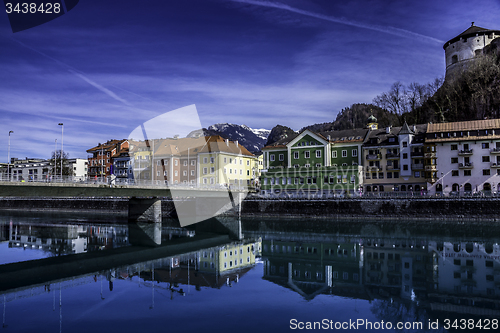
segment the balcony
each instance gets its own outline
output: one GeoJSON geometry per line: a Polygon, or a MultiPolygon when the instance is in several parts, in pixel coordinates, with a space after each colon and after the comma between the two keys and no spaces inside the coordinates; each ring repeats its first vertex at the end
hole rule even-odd
{"type": "Polygon", "coordinates": [[[421,163],[417,164],[412,164],[412,170],[420,170],[424,169],[424,165],[421,163]]]}
{"type": "Polygon", "coordinates": [[[437,165],[426,165],[425,167],[425,171],[437,171],[437,165]]]}
{"type": "Polygon", "coordinates": [[[472,169],[473,167],[473,163],[459,163],[459,166],[458,164],[459,169],[472,169]]]}
{"type": "Polygon", "coordinates": [[[498,148],[492,148],[490,151],[491,154],[500,154],[500,147],[498,148]]]}
{"type": "Polygon", "coordinates": [[[424,157],[427,158],[436,158],[437,156],[436,157],[436,152],[426,152],[428,153],[424,153],[424,157]]]}
{"type": "Polygon", "coordinates": [[[424,155],[424,153],[422,152],[411,152],[411,157],[423,157],[424,155]]]}
{"type": "Polygon", "coordinates": [[[366,171],[373,172],[381,171],[383,170],[381,166],[367,166],[366,169],[366,171]]]}
{"type": "Polygon", "coordinates": [[[386,155],[386,159],[398,159],[400,156],[400,154],[398,153],[387,153],[386,155]]]}
{"type": "Polygon", "coordinates": [[[391,165],[389,166],[388,164],[386,167],[387,171],[394,170],[400,170],[400,166],[398,164],[397,166],[391,165]]]}
{"type": "Polygon", "coordinates": [[[473,153],[473,149],[466,149],[458,151],[458,155],[461,156],[465,156],[474,154],[473,153]]]}
{"type": "Polygon", "coordinates": [[[382,158],[382,155],[380,154],[368,154],[367,156],[366,154],[366,159],[369,160],[378,160],[382,158]]]}
{"type": "Polygon", "coordinates": [[[500,168],[500,163],[496,162],[492,162],[494,163],[491,163],[491,168],[500,168]]]}

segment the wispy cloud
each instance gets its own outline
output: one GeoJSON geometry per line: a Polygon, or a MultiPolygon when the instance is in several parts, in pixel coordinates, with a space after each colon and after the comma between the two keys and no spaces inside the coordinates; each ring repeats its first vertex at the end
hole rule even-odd
{"type": "Polygon", "coordinates": [[[445,42],[439,39],[403,29],[390,26],[383,26],[365,23],[346,19],[347,18],[330,16],[312,12],[292,7],[283,3],[251,0],[231,0],[234,2],[244,3],[252,5],[273,8],[284,10],[295,13],[319,19],[332,22],[346,25],[380,32],[407,38],[417,38],[424,41],[443,44],[445,42]]]}
{"type": "Polygon", "coordinates": [[[115,94],[115,93],[99,84],[80,73],[74,70],[70,69],[68,71],[73,74],[80,78],[86,82],[93,86],[102,92],[106,94],[112,98],[128,106],[131,106],[131,104],[122,98],[121,98],[115,94]]]}
{"type": "Polygon", "coordinates": [[[37,49],[30,46],[20,41],[13,38],[9,38],[13,41],[19,44],[24,47],[29,49],[33,51],[50,60],[55,62],[61,66],[67,68],[69,72],[83,80],[97,89],[106,94],[110,97],[128,106],[132,106],[129,102],[115,94],[115,93],[94,81],[89,78],[79,71],[71,66],[61,61],[42,52],[37,49]]]}

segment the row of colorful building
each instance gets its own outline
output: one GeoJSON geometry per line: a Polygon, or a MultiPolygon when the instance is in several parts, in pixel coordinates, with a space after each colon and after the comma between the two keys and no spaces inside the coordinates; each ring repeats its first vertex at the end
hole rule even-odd
{"type": "Polygon", "coordinates": [[[258,183],[259,165],[259,159],[236,141],[231,141],[218,136],[201,136],[193,138],[171,138],[142,141],[128,140],[112,140],[87,150],[89,154],[88,163],[88,174],[90,178],[109,177],[116,177],[116,182],[120,183],[127,182],[194,186],[234,186],[243,187],[254,186],[258,183]]]}
{"type": "MultiPolygon", "coordinates": [[[[370,116],[366,128],[337,131],[315,132],[308,130],[289,136],[263,148],[260,156],[254,155],[236,141],[231,141],[220,136],[179,137],[141,141],[129,139],[107,141],[87,150],[88,159],[78,159],[64,160],[65,168],[78,180],[90,179],[120,183],[132,183],[177,185],[209,187],[225,186],[258,188],[265,195],[291,196],[300,195],[334,195],[400,192],[415,194],[450,194],[487,192],[500,192],[500,119],[491,119],[449,123],[409,125],[405,122],[401,127],[378,128],[377,118],[370,116]]],[[[54,171],[52,160],[32,159],[13,159],[10,168],[10,178],[15,181],[45,181],[57,176],[54,171]]]]}
{"type": "Polygon", "coordinates": [[[367,128],[324,132],[314,132],[307,130],[279,141],[262,149],[264,166],[261,174],[261,190],[263,194],[285,195],[306,194],[349,194],[397,192],[404,192],[414,194],[451,194],[500,191],[500,119],[417,125],[410,126],[405,122],[403,126],[379,129],[376,118],[370,115],[367,128]]]}

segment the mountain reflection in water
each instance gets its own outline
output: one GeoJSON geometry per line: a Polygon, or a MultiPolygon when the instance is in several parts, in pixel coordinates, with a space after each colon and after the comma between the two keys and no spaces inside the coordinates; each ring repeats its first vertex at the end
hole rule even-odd
{"type": "MultiPolygon", "coordinates": [[[[286,331],[291,329],[291,321],[330,323],[361,320],[372,323],[421,323],[422,327],[393,331],[417,332],[444,331],[445,320],[466,319],[489,321],[500,318],[500,248],[498,243],[499,227],[485,224],[477,226],[451,221],[441,224],[408,223],[404,225],[378,222],[307,220],[285,221],[220,219],[182,229],[173,221],[166,221],[161,225],[139,227],[135,225],[44,217],[35,218],[0,215],[0,282],[0,298],[3,310],[3,325],[8,332],[60,332],[109,331],[189,332],[197,330],[224,332],[286,331]],[[430,322],[439,324],[437,329],[428,328],[430,322]]],[[[372,326],[362,326],[359,331],[379,331],[372,326]]]]}

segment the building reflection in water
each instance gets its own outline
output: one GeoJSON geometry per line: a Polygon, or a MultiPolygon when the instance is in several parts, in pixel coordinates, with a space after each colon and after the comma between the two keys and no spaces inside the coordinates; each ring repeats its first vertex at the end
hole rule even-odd
{"type": "Polygon", "coordinates": [[[500,318],[500,247],[497,242],[483,242],[461,241],[450,239],[444,242],[430,236],[421,237],[368,237],[357,235],[330,235],[310,233],[265,232],[262,236],[262,252],[264,264],[264,279],[299,293],[305,300],[311,300],[320,294],[340,296],[374,301],[374,313],[386,314],[399,311],[394,309],[389,312],[388,307],[404,306],[407,311],[415,313],[415,307],[427,310],[426,318],[430,317],[469,315],[492,318],[500,318]]]}
{"type": "MultiPolygon", "coordinates": [[[[237,283],[256,263],[256,257],[260,256],[261,246],[260,240],[243,239],[245,240],[232,241],[225,244],[121,267],[112,267],[106,270],[65,279],[60,279],[6,291],[0,295],[4,311],[8,303],[49,293],[53,296],[53,311],[57,308],[57,297],[62,298],[64,290],[95,283],[100,284],[100,300],[106,300],[105,292],[116,292],[116,280],[128,281],[151,289],[151,302],[150,309],[154,308],[155,291],[168,292],[171,300],[178,296],[184,296],[192,291],[201,291],[203,287],[212,288],[231,287],[233,283],[237,283]]],[[[9,243],[9,247],[13,247],[67,254],[100,250],[118,247],[128,242],[127,224],[123,226],[43,225],[11,224],[8,229],[2,228],[4,237],[9,243]]],[[[194,238],[195,231],[172,227],[163,227],[161,239],[168,241],[177,238],[194,238]]],[[[62,305],[58,304],[61,317],[60,327],[62,324],[62,305]]],[[[5,315],[2,323],[7,326],[5,315]]]]}
{"type": "MultiPolygon", "coordinates": [[[[129,282],[152,290],[148,308],[155,309],[155,295],[160,294],[172,300],[190,294],[196,294],[204,288],[229,288],[242,279],[255,265],[259,256],[263,259],[263,278],[276,286],[276,290],[287,288],[310,302],[320,296],[333,297],[337,296],[370,302],[370,310],[378,319],[388,321],[416,321],[424,322],[438,318],[500,318],[500,247],[496,238],[468,234],[468,230],[455,236],[434,236],[434,231],[397,230],[375,230],[371,224],[364,232],[362,228],[318,233],[311,231],[296,231],[300,228],[308,230],[307,224],[292,228],[281,227],[275,230],[264,223],[248,224],[242,223],[245,239],[157,259],[108,269],[67,279],[61,279],[7,291],[0,295],[5,310],[10,302],[49,293],[53,296],[53,309],[57,309],[57,299],[64,290],[87,284],[98,284],[98,299],[105,300],[108,292],[115,293],[124,287],[119,281],[129,282]]],[[[0,222],[1,240],[13,247],[51,252],[55,254],[68,254],[110,249],[131,244],[128,225],[67,225],[17,224],[0,222]]],[[[161,230],[162,243],[178,238],[195,239],[196,231],[165,225],[161,230]]],[[[497,234],[496,228],[491,234],[497,234]]]]}

